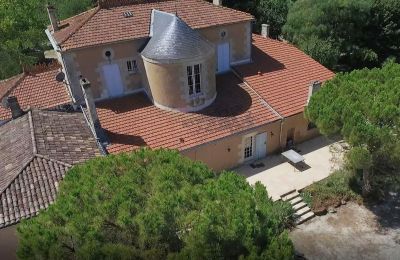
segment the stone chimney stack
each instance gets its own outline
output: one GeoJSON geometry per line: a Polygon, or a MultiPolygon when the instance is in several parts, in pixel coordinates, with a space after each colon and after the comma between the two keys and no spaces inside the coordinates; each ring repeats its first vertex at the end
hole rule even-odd
{"type": "Polygon", "coordinates": [[[87,115],[91,125],[93,127],[96,137],[102,144],[106,144],[107,143],[107,139],[105,134],[101,126],[96,109],[91,87],[91,83],[85,78],[81,78],[80,80],[80,84],[84,94],[84,97],[87,108],[87,115]]]}
{"type": "Polygon", "coordinates": [[[312,81],[310,85],[309,86],[308,98],[307,103],[308,104],[310,100],[312,95],[318,91],[321,87],[322,83],[319,81],[312,81]]]}
{"type": "Polygon", "coordinates": [[[268,24],[262,24],[261,33],[262,37],[267,38],[270,36],[270,25],[268,24]]]}
{"type": "Polygon", "coordinates": [[[222,6],[222,0],[213,0],[213,4],[218,6],[222,6]]]}
{"type": "Polygon", "coordinates": [[[46,7],[47,9],[48,15],[54,32],[59,30],[58,22],[56,14],[56,10],[54,6],[49,3],[46,7]]]}
{"type": "Polygon", "coordinates": [[[23,110],[22,110],[16,97],[14,96],[10,96],[6,98],[7,107],[11,110],[12,118],[13,119],[14,119],[18,118],[24,114],[23,110]]]}

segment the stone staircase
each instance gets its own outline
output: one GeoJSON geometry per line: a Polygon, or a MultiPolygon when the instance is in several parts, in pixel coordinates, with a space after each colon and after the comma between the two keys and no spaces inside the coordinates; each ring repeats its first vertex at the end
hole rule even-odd
{"type": "Polygon", "coordinates": [[[314,217],[315,215],[308,206],[302,199],[302,198],[299,193],[295,190],[292,190],[282,195],[281,196],[282,201],[286,201],[290,203],[295,211],[294,215],[296,220],[295,221],[296,225],[299,225],[310,219],[314,217]]]}

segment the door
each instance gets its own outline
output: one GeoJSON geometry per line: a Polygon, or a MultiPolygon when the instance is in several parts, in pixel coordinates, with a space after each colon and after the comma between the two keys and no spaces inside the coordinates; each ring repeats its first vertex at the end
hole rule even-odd
{"type": "Polygon", "coordinates": [[[120,72],[119,67],[117,64],[108,64],[103,66],[103,72],[105,80],[105,84],[106,84],[108,90],[109,96],[113,97],[114,96],[119,96],[123,94],[124,92],[124,87],[122,81],[120,72]]]}
{"type": "Polygon", "coordinates": [[[261,133],[256,135],[256,146],[255,144],[256,152],[256,159],[260,159],[265,157],[267,153],[267,133],[261,133]]]}
{"type": "Polygon", "coordinates": [[[218,47],[217,53],[218,51],[218,73],[225,72],[229,70],[230,68],[230,46],[228,42],[217,45],[219,46],[218,47]]]}
{"type": "Polygon", "coordinates": [[[294,140],[295,128],[290,128],[287,132],[286,148],[291,149],[294,145],[294,140]]]}

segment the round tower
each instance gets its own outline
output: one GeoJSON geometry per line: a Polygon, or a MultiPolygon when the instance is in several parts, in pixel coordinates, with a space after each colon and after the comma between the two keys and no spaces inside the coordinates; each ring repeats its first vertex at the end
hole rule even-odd
{"type": "Polygon", "coordinates": [[[152,18],[152,25],[150,34],[152,37],[144,49],[141,53],[143,60],[150,92],[153,99],[153,103],[158,107],[169,110],[176,110],[184,112],[189,112],[201,110],[212,103],[216,97],[216,86],[215,73],[216,69],[215,60],[215,49],[213,45],[206,40],[197,32],[192,29],[178,17],[172,14],[158,11],[153,11],[152,18]]]}

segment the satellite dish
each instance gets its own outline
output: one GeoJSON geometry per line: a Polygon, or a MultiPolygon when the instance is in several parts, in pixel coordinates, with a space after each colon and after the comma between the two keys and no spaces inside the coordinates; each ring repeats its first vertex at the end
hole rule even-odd
{"type": "Polygon", "coordinates": [[[63,72],[59,72],[56,76],[56,81],[61,82],[63,82],[65,78],[65,74],[63,72]]]}
{"type": "Polygon", "coordinates": [[[9,104],[7,100],[7,97],[3,97],[1,101],[1,105],[3,108],[8,109],[9,108],[9,104]]]}

